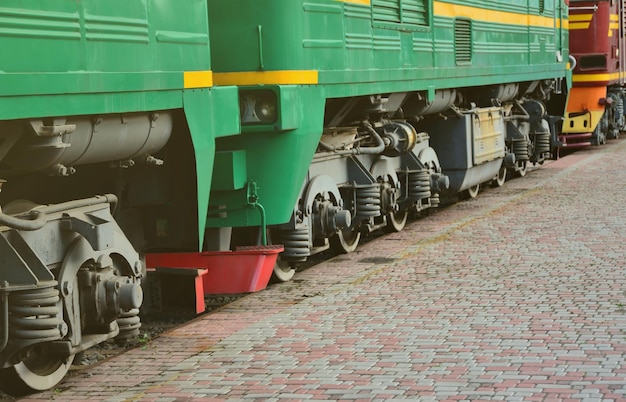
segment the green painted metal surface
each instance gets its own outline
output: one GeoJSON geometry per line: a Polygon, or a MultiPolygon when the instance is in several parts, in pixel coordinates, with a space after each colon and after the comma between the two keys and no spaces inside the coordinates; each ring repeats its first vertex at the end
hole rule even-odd
{"type": "MultiPolygon", "coordinates": [[[[280,112],[298,116],[296,129],[284,130],[277,126],[244,126],[241,138],[218,142],[218,150],[245,150],[248,179],[255,179],[259,187],[259,202],[266,207],[268,224],[284,223],[293,207],[323,128],[325,99],[394,92],[424,91],[431,95],[438,89],[482,86],[500,83],[562,78],[571,84],[571,73],[567,71],[568,50],[567,45],[567,8],[563,0],[500,0],[490,1],[468,0],[409,0],[360,2],[324,0],[267,0],[262,2],[251,0],[209,1],[212,55],[215,73],[239,73],[215,77],[217,83],[252,85],[255,79],[264,84],[283,84],[279,87],[293,89],[293,99],[279,98],[290,107],[280,112]],[[286,76],[272,83],[271,72],[288,72],[286,76]],[[314,72],[317,82],[305,82],[306,72],[314,72]]],[[[231,210],[226,217],[208,219],[211,226],[242,226],[259,223],[255,213],[244,208],[245,200],[242,190],[215,192],[212,203],[228,205],[231,210]]]]}
{"type": "MultiPolygon", "coordinates": [[[[237,103],[237,92],[232,88],[215,88],[210,90],[206,89],[186,90],[184,94],[184,108],[192,138],[195,153],[197,182],[198,211],[199,251],[204,241],[205,226],[214,167],[215,153],[215,134],[228,133],[234,133],[239,131],[239,121],[236,107],[237,103]]],[[[221,175],[219,168],[216,174],[221,175]]]]}
{"type": "Polygon", "coordinates": [[[5,0],[0,5],[0,45],[4,55],[0,60],[0,96],[7,106],[12,102],[15,107],[2,107],[0,119],[18,118],[45,114],[106,113],[127,110],[148,110],[155,106],[182,107],[181,94],[166,91],[183,88],[183,71],[210,70],[209,41],[205,5],[201,0],[188,1],[183,8],[176,0],[146,0],[129,2],[125,0],[97,1],[93,0],[77,1],[60,0],[54,1],[35,0],[26,2],[18,0],[5,0]],[[69,110],[65,111],[60,107],[49,109],[34,99],[24,96],[46,96],[49,101],[67,103],[69,110]],[[144,91],[155,91],[148,100],[144,91]],[[98,93],[96,97],[88,95],[98,93]]]}
{"type": "Polygon", "coordinates": [[[216,137],[235,134],[240,132],[237,93],[236,87],[212,88],[207,5],[205,0],[132,0],[28,0],[5,0],[0,3],[0,47],[3,55],[0,59],[0,120],[4,120],[155,111],[171,109],[184,109],[194,146],[197,174],[199,243],[202,244],[213,169],[216,137]],[[188,72],[200,74],[189,77],[188,72]]]}
{"type": "MultiPolygon", "coordinates": [[[[495,83],[522,77],[511,77],[511,73],[522,74],[537,71],[537,65],[543,65],[556,76],[563,75],[564,63],[556,62],[555,53],[560,51],[567,62],[567,44],[562,42],[555,20],[554,26],[529,26],[498,22],[496,12],[505,13],[511,20],[524,18],[529,8],[538,22],[544,25],[560,12],[554,0],[545,1],[544,12],[538,12],[538,0],[511,1],[453,1],[429,3],[428,9],[437,11],[448,5],[459,5],[473,14],[475,18],[495,15],[485,20],[472,19],[472,63],[460,66],[455,60],[454,25],[455,17],[444,13],[430,17],[432,23],[427,26],[417,25],[414,31],[393,30],[393,24],[382,25],[372,18],[371,6],[333,1],[292,1],[270,0],[263,2],[236,0],[230,2],[209,1],[213,32],[221,34],[212,43],[215,71],[306,70],[320,70],[320,83],[341,85],[351,82],[371,82],[413,79],[421,80],[457,78],[468,86],[473,84],[473,78],[486,75],[495,83]],[[237,15],[237,20],[233,22],[231,15],[237,15]]],[[[447,83],[441,81],[440,87],[448,87],[447,83]]]]}
{"type": "MultiPolygon", "coordinates": [[[[246,149],[246,159],[234,170],[246,170],[247,181],[254,180],[258,183],[258,202],[268,211],[272,211],[266,224],[276,224],[288,221],[295,200],[302,186],[302,182],[321,136],[324,111],[324,103],[318,100],[324,98],[323,87],[317,86],[282,87],[280,103],[294,115],[299,117],[298,128],[286,130],[257,130],[243,131],[242,135],[217,139],[219,151],[246,149]]],[[[213,191],[211,195],[211,205],[227,207],[227,214],[220,210],[209,215],[208,226],[247,226],[260,224],[259,211],[248,207],[245,188],[234,188],[229,191],[213,191]]],[[[222,169],[218,164],[216,170],[222,169]]]]}

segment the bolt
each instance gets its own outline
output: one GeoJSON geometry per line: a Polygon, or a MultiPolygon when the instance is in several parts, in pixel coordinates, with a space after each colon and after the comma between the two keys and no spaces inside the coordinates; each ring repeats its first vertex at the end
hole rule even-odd
{"type": "Polygon", "coordinates": [[[158,166],[160,166],[164,164],[164,161],[153,156],[149,155],[148,157],[147,155],[145,162],[148,164],[152,164],[158,166]]]}
{"type": "Polygon", "coordinates": [[[59,176],[68,176],[69,174],[66,166],[59,164],[58,164],[55,166],[56,170],[56,174],[59,176]]]}
{"type": "Polygon", "coordinates": [[[141,274],[143,270],[143,266],[142,261],[139,260],[135,262],[134,267],[134,271],[136,275],[141,275],[141,274]]]}
{"type": "Polygon", "coordinates": [[[60,333],[62,338],[63,337],[66,336],[68,332],[68,326],[65,322],[61,322],[58,327],[60,333]]]}

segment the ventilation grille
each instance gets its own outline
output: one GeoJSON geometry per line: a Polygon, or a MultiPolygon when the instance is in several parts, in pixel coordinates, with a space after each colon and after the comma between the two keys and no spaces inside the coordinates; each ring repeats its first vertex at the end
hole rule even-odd
{"type": "Polygon", "coordinates": [[[429,26],[427,0],[373,0],[372,8],[373,18],[374,22],[396,24],[420,26],[429,26]]]}
{"type": "Polygon", "coordinates": [[[542,14],[544,13],[545,9],[545,0],[539,0],[539,13],[542,14]]]}
{"type": "Polygon", "coordinates": [[[457,19],[455,22],[455,59],[457,64],[466,64],[471,63],[472,59],[471,20],[457,19]]]}

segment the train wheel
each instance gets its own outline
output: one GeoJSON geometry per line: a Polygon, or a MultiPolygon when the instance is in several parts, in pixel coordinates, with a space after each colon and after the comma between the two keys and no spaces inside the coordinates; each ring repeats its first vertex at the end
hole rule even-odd
{"type": "Polygon", "coordinates": [[[12,395],[16,396],[25,395],[30,393],[43,391],[55,387],[64,377],[68,371],[74,359],[74,355],[64,357],[60,357],[49,351],[45,344],[33,347],[23,361],[11,367],[0,370],[0,389],[12,395]]]}
{"type": "MultiPolygon", "coordinates": [[[[287,261],[283,260],[280,253],[273,268],[273,272],[270,281],[272,283],[281,283],[290,281],[294,277],[296,270],[294,266],[287,261]]],[[[268,244],[283,244],[277,231],[268,229],[267,232],[267,240],[268,244]]]]}
{"type": "Polygon", "coordinates": [[[272,283],[279,283],[291,281],[295,274],[296,269],[290,265],[287,261],[283,261],[279,255],[273,269],[272,283]]]}
{"type": "Polygon", "coordinates": [[[361,236],[361,232],[360,232],[354,228],[347,228],[340,231],[330,239],[330,243],[333,250],[337,251],[337,252],[346,254],[355,251],[360,241],[361,236]]]}
{"type": "Polygon", "coordinates": [[[385,228],[386,232],[398,232],[402,231],[405,227],[408,219],[408,210],[401,210],[403,211],[393,212],[387,215],[387,224],[385,228]]]}
{"type": "Polygon", "coordinates": [[[479,193],[480,187],[480,185],[478,184],[476,185],[471,187],[466,190],[466,193],[467,197],[472,199],[477,197],[479,193]]]}
{"type": "Polygon", "coordinates": [[[497,176],[493,179],[491,183],[492,187],[501,187],[505,184],[507,173],[507,168],[503,165],[498,172],[497,176]]]}

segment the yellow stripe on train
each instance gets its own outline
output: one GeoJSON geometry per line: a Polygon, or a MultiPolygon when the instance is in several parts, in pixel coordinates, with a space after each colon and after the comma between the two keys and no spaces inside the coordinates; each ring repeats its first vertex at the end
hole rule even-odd
{"type": "Polygon", "coordinates": [[[569,16],[569,30],[585,30],[589,28],[593,18],[593,14],[575,14],[569,16]]]}
{"type": "Polygon", "coordinates": [[[337,1],[346,3],[350,3],[366,5],[370,5],[372,1],[368,0],[337,0],[337,1]]]}
{"type": "Polygon", "coordinates": [[[581,83],[584,82],[600,82],[616,80],[620,79],[621,76],[619,72],[614,73],[594,74],[573,74],[573,82],[581,83]]]}
{"type": "MultiPolygon", "coordinates": [[[[513,25],[551,27],[555,27],[555,18],[510,12],[493,10],[487,10],[483,8],[454,4],[445,3],[438,1],[434,1],[434,15],[451,18],[458,17],[464,17],[493,23],[497,23],[513,25]]],[[[566,19],[563,24],[564,29],[568,26],[566,19]]]]}
{"type": "Polygon", "coordinates": [[[609,37],[613,37],[613,31],[616,30],[616,32],[619,28],[619,16],[614,14],[611,14],[610,19],[611,21],[609,25],[609,30],[608,35],[609,37]]]}
{"type": "Polygon", "coordinates": [[[574,14],[569,16],[569,20],[572,22],[590,22],[593,18],[593,14],[574,14]]]}
{"type": "MultiPolygon", "coordinates": [[[[513,25],[537,26],[546,27],[555,27],[555,18],[493,10],[470,6],[446,3],[439,1],[433,1],[434,15],[451,18],[458,17],[463,17],[495,23],[503,23],[513,25]]],[[[371,0],[335,0],[340,2],[367,5],[371,5],[371,0]]],[[[556,28],[568,29],[570,24],[567,19],[562,20],[556,19],[556,28]]]]}
{"type": "Polygon", "coordinates": [[[200,88],[213,87],[213,76],[212,71],[208,70],[206,71],[188,71],[184,72],[184,89],[200,88]]]}
{"type": "Polygon", "coordinates": [[[214,82],[218,85],[252,85],[265,84],[288,85],[304,85],[319,84],[318,70],[284,70],[280,71],[258,71],[240,72],[214,73],[214,82]]]}

